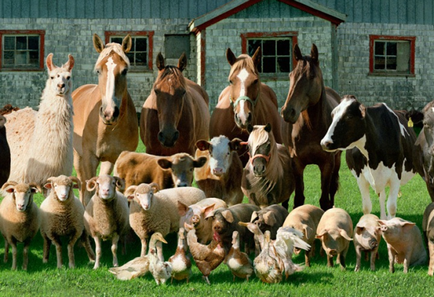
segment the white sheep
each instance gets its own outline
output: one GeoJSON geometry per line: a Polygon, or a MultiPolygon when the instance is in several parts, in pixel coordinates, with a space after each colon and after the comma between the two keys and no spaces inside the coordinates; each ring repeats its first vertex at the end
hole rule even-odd
{"type": "MultiPolygon", "coordinates": [[[[131,202],[130,207],[130,215],[129,219],[130,225],[140,239],[142,244],[141,255],[142,257],[146,255],[147,243],[147,238],[155,232],[160,232],[164,237],[168,234],[179,230],[179,226],[180,216],[178,212],[178,200],[188,206],[206,198],[202,190],[192,187],[181,187],[162,190],[158,192],[158,185],[154,183],[150,184],[143,183],[137,186],[130,186],[124,193],[131,202]]],[[[158,257],[163,261],[162,249],[157,247],[158,257]]]]}
{"type": "Polygon", "coordinates": [[[41,214],[41,224],[40,228],[41,234],[44,240],[43,255],[43,263],[47,263],[51,244],[53,242],[56,248],[57,264],[58,269],[62,267],[61,237],[68,237],[68,248],[69,268],[75,268],[74,249],[75,242],[81,237],[90,261],[94,261],[95,256],[90,244],[88,235],[84,228],[84,208],[81,202],[74,195],[73,188],[80,188],[80,182],[77,177],[61,175],[57,177],[50,177],[44,187],[50,190],[50,193],[40,206],[41,214]]]}
{"type": "Polygon", "coordinates": [[[11,169],[9,181],[23,182],[27,183],[32,182],[42,186],[49,177],[63,174],[68,175],[72,174],[73,160],[73,125],[72,116],[73,116],[71,71],[74,65],[74,58],[70,55],[67,63],[60,67],[55,66],[52,61],[53,54],[48,54],[46,61],[48,72],[48,79],[42,95],[38,113],[30,108],[25,108],[6,115],[7,121],[6,125],[7,137],[11,153],[11,169]]]}
{"type": "Polygon", "coordinates": [[[87,205],[84,214],[84,222],[87,233],[91,235],[95,242],[96,262],[95,260],[94,269],[99,268],[102,253],[101,248],[101,240],[111,239],[112,244],[111,249],[113,257],[113,266],[118,267],[117,250],[118,242],[121,236],[125,235],[129,227],[129,216],[128,201],[125,196],[116,190],[116,188],[122,191],[125,183],[123,179],[115,176],[106,175],[94,177],[86,182],[88,191],[95,191],[95,193],[87,205]]]}
{"type": "Polygon", "coordinates": [[[30,183],[31,184],[18,183],[11,181],[4,183],[2,189],[5,194],[5,196],[0,205],[0,229],[5,241],[4,263],[8,261],[9,244],[12,246],[12,253],[13,259],[12,266],[12,270],[17,270],[17,242],[21,242],[24,244],[23,251],[23,262],[22,266],[23,270],[27,270],[28,262],[29,245],[39,229],[40,225],[40,219],[39,208],[33,200],[33,195],[38,190],[36,184],[30,183]]]}

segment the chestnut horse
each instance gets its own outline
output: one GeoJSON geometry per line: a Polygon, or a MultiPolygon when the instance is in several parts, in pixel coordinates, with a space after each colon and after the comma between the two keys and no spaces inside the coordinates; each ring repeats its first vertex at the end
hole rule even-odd
{"type": "Polygon", "coordinates": [[[169,156],[180,152],[184,152],[194,155],[196,141],[200,139],[209,139],[209,121],[210,117],[208,107],[208,96],[202,87],[183,76],[182,71],[186,68],[187,62],[186,54],[182,54],[178,62],[178,66],[165,66],[164,58],[160,52],[156,60],[156,65],[159,70],[158,75],[150,94],[144,103],[142,110],[140,122],[140,135],[142,140],[146,147],[146,152],[150,154],[169,156]]]}
{"type": "Polygon", "coordinates": [[[248,197],[250,203],[263,208],[273,204],[282,203],[283,208],[288,209],[288,201],[295,187],[295,183],[291,158],[288,149],[283,145],[276,143],[270,124],[264,125],[255,125],[249,129],[250,133],[247,144],[250,158],[243,171],[242,183],[241,186],[244,195],[248,197]]]}
{"type": "Polygon", "coordinates": [[[321,172],[321,191],[320,205],[323,211],[333,207],[335,194],[338,188],[339,173],[341,152],[325,152],[321,147],[320,142],[326,133],[332,121],[331,112],[339,103],[340,99],[339,95],[333,90],[324,86],[322,74],[319,64],[317,47],[313,43],[310,56],[303,56],[298,46],[294,46],[294,54],[297,64],[290,74],[290,87],[286,101],[282,108],[281,113],[286,122],[282,126],[282,132],[283,142],[288,146],[294,162],[294,172],[296,183],[294,202],[294,207],[303,205],[305,200],[304,192],[303,171],[308,164],[317,164],[321,172]]]}
{"type": "Polygon", "coordinates": [[[92,196],[86,189],[86,181],[95,176],[98,165],[101,161],[100,174],[110,174],[120,153],[125,150],[134,151],[138,144],[138,122],[135,107],[127,89],[127,74],[130,63],[126,53],[130,50],[132,42],[131,38],[128,34],[123,40],[122,45],[115,43],[109,43],[105,45],[99,36],[94,33],[93,44],[96,50],[100,54],[94,68],[98,75],[98,85],[92,84],[83,85],[74,91],[72,95],[73,99],[74,115],[73,119],[74,125],[74,164],[78,177],[82,182],[80,193],[80,199],[85,206],[92,196]]]}
{"type": "MultiPolygon", "coordinates": [[[[230,139],[239,138],[245,141],[248,139],[249,134],[247,130],[248,126],[271,124],[276,142],[282,143],[281,132],[281,118],[278,111],[278,105],[276,96],[273,90],[268,86],[260,81],[259,74],[257,67],[261,60],[261,53],[259,46],[252,57],[245,54],[240,55],[237,59],[229,47],[226,52],[226,58],[231,67],[228,80],[230,84],[220,94],[217,105],[211,116],[210,125],[210,137],[217,137],[223,135],[230,139]]],[[[248,160],[244,154],[242,157],[243,165],[248,160]]]]}

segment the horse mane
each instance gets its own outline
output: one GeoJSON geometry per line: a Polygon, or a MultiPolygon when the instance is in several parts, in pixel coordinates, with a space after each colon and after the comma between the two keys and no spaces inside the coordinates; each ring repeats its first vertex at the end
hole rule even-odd
{"type": "Polygon", "coordinates": [[[181,84],[185,89],[186,87],[186,82],[183,75],[181,70],[176,66],[167,65],[158,77],[155,83],[159,82],[163,80],[167,77],[170,76],[174,76],[181,84]]]}
{"type": "Polygon", "coordinates": [[[110,55],[113,52],[117,54],[126,62],[128,67],[130,66],[130,62],[129,59],[122,49],[122,46],[118,43],[107,43],[104,48],[101,52],[95,64],[94,70],[96,70],[96,68],[102,61],[104,59],[110,55]]]}
{"type": "Polygon", "coordinates": [[[242,54],[237,58],[235,62],[230,69],[229,78],[233,75],[234,72],[239,71],[244,68],[245,68],[250,71],[251,71],[256,74],[259,75],[255,65],[252,58],[248,55],[246,54],[242,54]]]}
{"type": "MultiPolygon", "coordinates": [[[[248,140],[248,144],[254,154],[257,148],[268,141],[270,141],[270,158],[267,166],[266,173],[264,178],[258,178],[251,182],[252,192],[265,193],[270,192],[283,176],[282,158],[279,154],[277,144],[271,131],[269,132],[265,131],[264,126],[255,125],[253,130],[250,134],[248,140]]],[[[283,161],[288,162],[288,159],[283,161]]]]}

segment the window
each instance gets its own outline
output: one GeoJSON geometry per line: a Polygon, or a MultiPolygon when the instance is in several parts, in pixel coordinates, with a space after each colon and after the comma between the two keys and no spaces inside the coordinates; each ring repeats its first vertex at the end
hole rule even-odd
{"type": "Polygon", "coordinates": [[[179,59],[184,52],[188,57],[190,53],[190,36],[188,35],[165,35],[165,57],[171,59],[179,59]]]}
{"type": "Polygon", "coordinates": [[[393,76],[406,75],[414,75],[415,44],[415,37],[380,36],[372,35],[370,37],[370,73],[376,75],[389,75],[393,76]]]}
{"type": "Polygon", "coordinates": [[[116,31],[114,32],[105,32],[106,43],[110,42],[114,42],[122,44],[124,37],[128,34],[130,34],[132,41],[132,46],[130,51],[126,54],[130,61],[131,71],[134,72],[144,71],[148,70],[152,70],[152,62],[153,40],[153,36],[154,32],[152,31],[125,32],[116,31]]]}
{"type": "Polygon", "coordinates": [[[44,69],[44,39],[45,31],[16,31],[6,30],[0,32],[1,57],[0,62],[0,69],[10,71],[18,71],[27,70],[25,71],[35,70],[39,71],[44,69]]]}
{"type": "Polygon", "coordinates": [[[279,76],[279,74],[285,74],[285,79],[290,71],[291,71],[294,64],[292,50],[294,45],[297,41],[296,32],[279,32],[275,33],[247,33],[241,35],[242,41],[242,51],[252,56],[260,45],[262,54],[261,58],[261,62],[258,68],[259,72],[268,76],[279,76]]]}

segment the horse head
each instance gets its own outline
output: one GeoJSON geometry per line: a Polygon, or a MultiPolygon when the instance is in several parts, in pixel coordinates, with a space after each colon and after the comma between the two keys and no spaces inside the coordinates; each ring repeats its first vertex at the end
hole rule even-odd
{"type": "Polygon", "coordinates": [[[132,41],[130,35],[127,35],[123,40],[121,45],[117,43],[109,43],[105,45],[101,39],[97,34],[94,34],[93,39],[93,44],[96,51],[100,54],[94,69],[98,74],[99,88],[102,98],[102,104],[99,113],[104,124],[108,125],[112,125],[116,123],[119,117],[123,98],[127,96],[127,81],[126,77],[130,63],[128,57],[125,55],[131,50],[132,41]]]}
{"type": "Polygon", "coordinates": [[[310,106],[315,105],[321,97],[324,90],[324,86],[322,74],[319,65],[318,54],[318,50],[315,44],[312,45],[310,56],[303,56],[297,44],[294,47],[294,56],[297,62],[297,64],[293,70],[289,75],[290,83],[290,87],[286,101],[281,110],[281,114],[286,122],[295,123],[297,120],[300,114],[310,106]]]}
{"type": "Polygon", "coordinates": [[[226,52],[227,60],[231,66],[231,69],[229,74],[230,92],[230,100],[233,107],[235,122],[239,128],[246,129],[252,122],[254,108],[259,98],[261,81],[259,79],[259,73],[256,66],[260,63],[261,57],[260,47],[259,46],[252,57],[242,54],[237,59],[229,47],[226,52]]]}
{"type": "Polygon", "coordinates": [[[47,87],[49,87],[49,90],[58,96],[66,96],[72,92],[72,87],[71,72],[74,66],[74,59],[72,55],[68,55],[68,60],[65,64],[60,67],[56,66],[52,61],[53,55],[51,52],[46,59],[46,64],[48,72],[49,78],[47,82],[47,87]]]}
{"type": "MultiPolygon", "coordinates": [[[[249,131],[248,146],[250,159],[249,162],[253,172],[255,176],[260,177],[264,176],[267,171],[267,166],[269,166],[270,159],[272,154],[277,154],[276,141],[275,143],[274,137],[271,131],[271,124],[261,125],[249,126],[249,131]]],[[[274,166],[270,166],[271,168],[275,169],[274,166]]]]}
{"type": "Polygon", "coordinates": [[[158,76],[153,87],[153,91],[156,97],[156,104],[158,113],[159,125],[158,139],[163,146],[168,147],[173,147],[180,136],[177,128],[182,114],[185,98],[187,94],[187,86],[182,72],[186,67],[188,61],[184,52],[179,59],[177,66],[166,66],[165,63],[164,58],[161,53],[158,53],[156,61],[156,65],[159,71],[158,76]]]}

